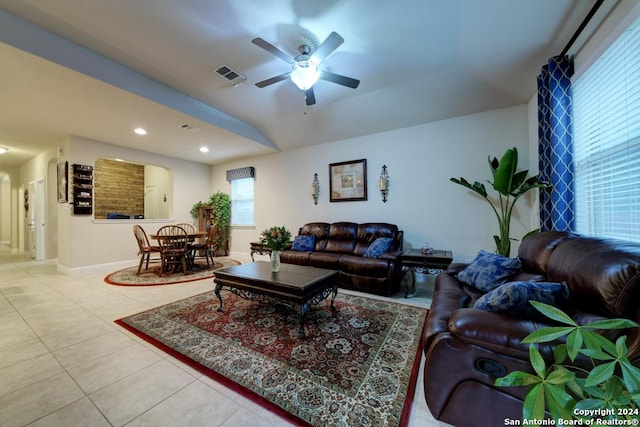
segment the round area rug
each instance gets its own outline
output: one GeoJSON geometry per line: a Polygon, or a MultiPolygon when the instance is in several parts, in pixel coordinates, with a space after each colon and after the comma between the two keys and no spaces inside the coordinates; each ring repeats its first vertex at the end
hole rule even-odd
{"type": "Polygon", "coordinates": [[[159,275],[160,269],[160,264],[158,263],[149,266],[149,270],[142,269],[140,275],[136,275],[138,266],[130,267],[110,274],[104,278],[105,282],[112,285],[129,286],[152,286],[182,283],[206,279],[213,278],[216,270],[222,268],[242,264],[239,262],[229,258],[215,258],[215,264],[209,267],[205,264],[197,264],[199,268],[193,271],[189,271],[186,275],[181,272],[169,274],[162,276],[159,275]]]}

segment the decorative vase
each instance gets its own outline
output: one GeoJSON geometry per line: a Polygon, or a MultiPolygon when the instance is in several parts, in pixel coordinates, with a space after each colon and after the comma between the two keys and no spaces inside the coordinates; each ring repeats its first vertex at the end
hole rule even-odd
{"type": "Polygon", "coordinates": [[[272,272],[278,272],[280,268],[280,251],[276,250],[272,250],[270,261],[271,259],[271,264],[272,272]]]}

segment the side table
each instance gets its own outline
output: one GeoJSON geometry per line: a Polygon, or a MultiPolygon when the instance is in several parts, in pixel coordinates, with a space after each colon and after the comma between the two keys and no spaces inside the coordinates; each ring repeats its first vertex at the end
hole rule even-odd
{"type": "Polygon", "coordinates": [[[255,242],[251,242],[250,245],[250,253],[252,261],[255,262],[254,258],[254,254],[264,255],[268,255],[270,256],[272,251],[266,243],[263,243],[259,241],[255,242]]]}
{"type": "MultiPolygon", "coordinates": [[[[254,258],[254,254],[263,255],[269,255],[270,257],[272,251],[270,247],[266,243],[262,243],[260,240],[255,242],[250,242],[250,253],[252,261],[255,262],[254,258]]],[[[291,248],[293,241],[289,241],[286,245],[284,249],[286,250],[291,248]]]]}
{"type": "Polygon", "coordinates": [[[415,285],[415,272],[421,273],[436,274],[448,268],[453,259],[452,251],[433,249],[426,253],[419,249],[409,249],[400,256],[401,267],[404,273],[409,273],[411,280],[411,292],[409,292],[409,286],[405,279],[405,299],[414,296],[416,292],[415,285]]]}

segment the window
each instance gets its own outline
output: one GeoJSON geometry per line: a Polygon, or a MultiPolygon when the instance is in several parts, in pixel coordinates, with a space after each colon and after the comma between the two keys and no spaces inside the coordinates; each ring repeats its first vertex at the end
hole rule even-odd
{"type": "Polygon", "coordinates": [[[232,202],[231,207],[231,224],[234,226],[243,226],[254,225],[254,180],[252,176],[247,178],[235,179],[231,181],[231,198],[232,202]]]}
{"type": "Polygon", "coordinates": [[[576,231],[584,234],[640,241],[640,19],[634,22],[598,59],[581,78],[573,84],[573,115],[576,210],[576,231]]]}

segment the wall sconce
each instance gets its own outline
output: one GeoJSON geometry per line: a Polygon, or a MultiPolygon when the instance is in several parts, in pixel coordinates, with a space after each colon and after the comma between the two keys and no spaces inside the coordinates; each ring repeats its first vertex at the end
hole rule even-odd
{"type": "Polygon", "coordinates": [[[389,192],[389,176],[387,171],[387,167],[388,166],[384,165],[382,167],[379,186],[382,197],[382,201],[386,203],[388,194],[389,192]]]}
{"type": "Polygon", "coordinates": [[[318,202],[319,192],[319,187],[318,174],[316,173],[315,172],[313,181],[311,185],[311,195],[314,201],[314,203],[316,206],[318,202]]]}

